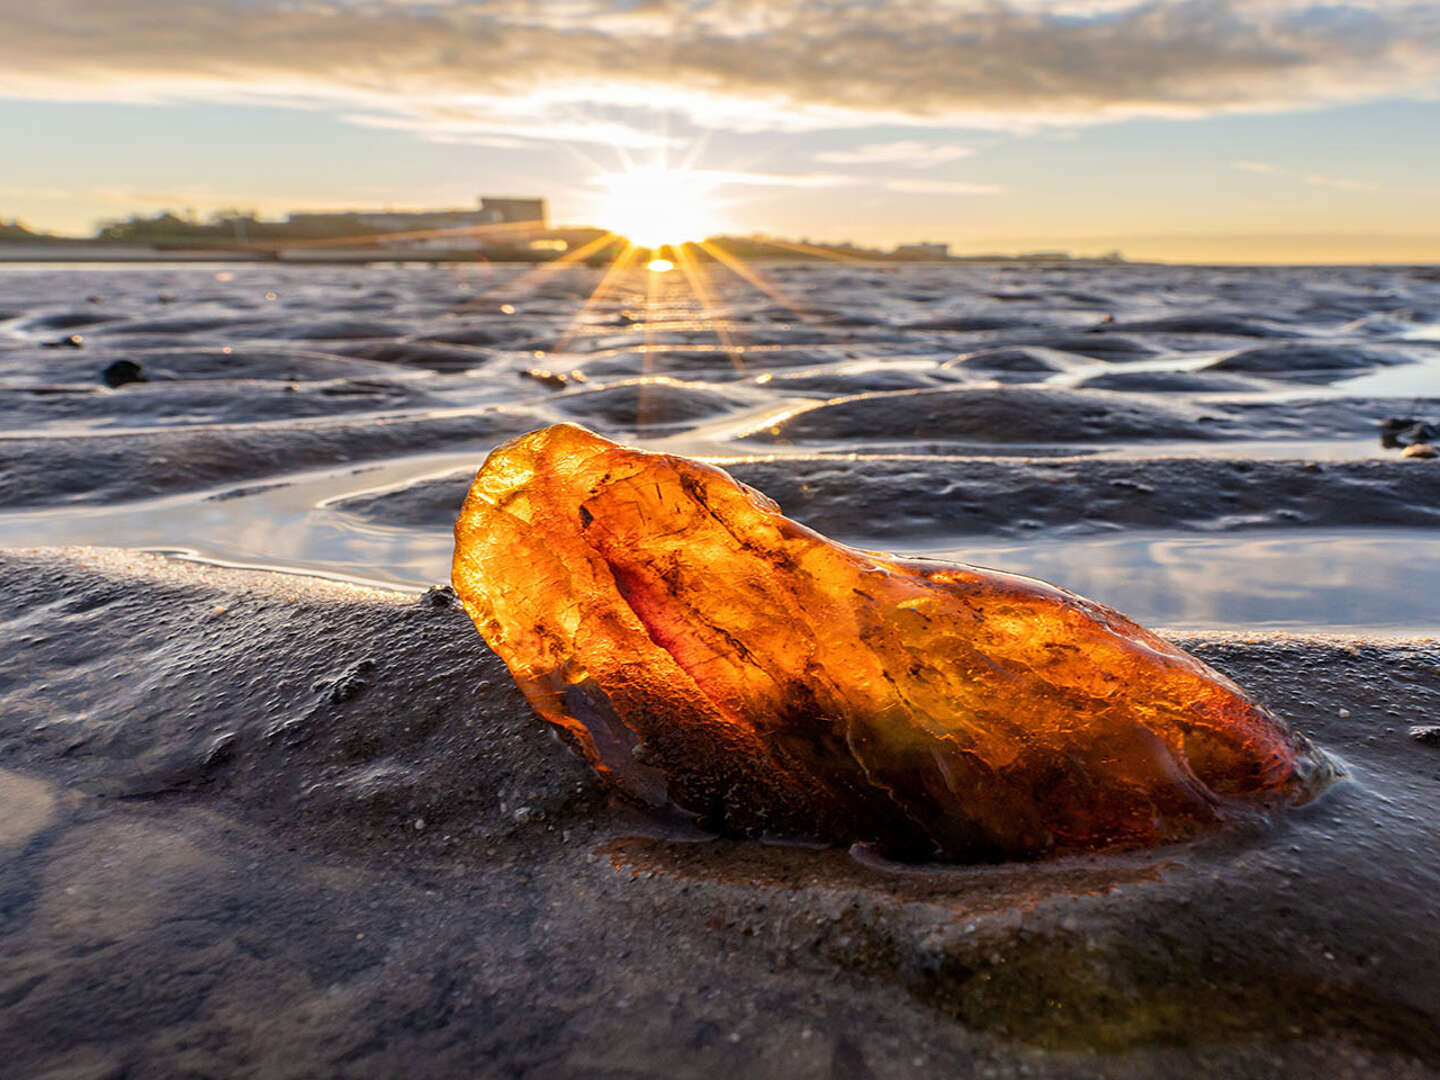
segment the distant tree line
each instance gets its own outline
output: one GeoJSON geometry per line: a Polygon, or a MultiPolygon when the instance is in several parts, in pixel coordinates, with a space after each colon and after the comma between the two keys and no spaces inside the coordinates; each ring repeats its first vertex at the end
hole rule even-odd
{"type": "Polygon", "coordinates": [[[263,220],[252,211],[220,210],[201,219],[188,212],[178,213],[167,209],[152,216],[136,215],[102,224],[95,235],[98,241],[165,246],[222,246],[263,244],[269,241],[337,238],[354,234],[354,227],[342,219],[329,224],[309,223],[303,226],[287,221],[263,220]]]}
{"type": "Polygon", "coordinates": [[[32,241],[45,238],[44,234],[39,234],[35,232],[22,222],[17,219],[0,220],[0,241],[32,241]]]}

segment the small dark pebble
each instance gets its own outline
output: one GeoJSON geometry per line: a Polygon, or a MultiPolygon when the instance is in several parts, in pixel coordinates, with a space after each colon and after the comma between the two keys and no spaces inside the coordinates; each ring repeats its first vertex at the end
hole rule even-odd
{"type": "Polygon", "coordinates": [[[1382,447],[1392,449],[1413,445],[1429,443],[1440,437],[1440,426],[1414,417],[1387,417],[1379,423],[1380,439],[1382,447]]]}
{"type": "Polygon", "coordinates": [[[1402,453],[1403,458],[1432,459],[1440,456],[1440,451],[1433,445],[1427,442],[1422,442],[1407,446],[1402,453]]]}
{"type": "Polygon", "coordinates": [[[107,366],[102,373],[102,377],[107,386],[114,388],[130,383],[148,381],[141,366],[132,360],[120,359],[107,366]]]}
{"type": "Polygon", "coordinates": [[[1409,732],[1410,737],[1423,745],[1440,747],[1440,725],[1419,725],[1410,727],[1409,732]]]}
{"type": "Polygon", "coordinates": [[[446,585],[444,586],[431,586],[422,598],[423,602],[434,608],[446,608],[454,606],[458,598],[452,586],[446,585]]]}
{"type": "Polygon", "coordinates": [[[83,347],[84,339],[82,335],[76,334],[72,334],[60,339],[40,343],[42,348],[79,348],[83,347]]]}

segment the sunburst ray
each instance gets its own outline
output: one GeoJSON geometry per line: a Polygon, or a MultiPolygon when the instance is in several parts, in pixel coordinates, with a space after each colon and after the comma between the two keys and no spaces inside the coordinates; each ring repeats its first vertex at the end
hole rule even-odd
{"type": "Polygon", "coordinates": [[[817,321],[815,316],[793,301],[775,285],[737,256],[727,251],[712,239],[700,242],[701,249],[776,302],[796,315],[800,320],[808,323],[817,321]]]}
{"type": "Polygon", "coordinates": [[[700,306],[703,317],[724,347],[731,363],[737,371],[743,370],[744,363],[726,321],[717,314],[718,309],[705,276],[707,272],[697,264],[690,250],[695,244],[682,244],[675,247],[676,263],[700,306]]]}
{"type": "Polygon", "coordinates": [[[577,335],[586,316],[618,285],[620,275],[634,263],[641,249],[627,241],[624,247],[614,258],[597,284],[570,322],[553,347],[552,352],[565,352],[577,335]]]}
{"type": "Polygon", "coordinates": [[[536,265],[511,281],[496,285],[489,291],[490,295],[508,299],[517,297],[526,290],[537,286],[555,274],[568,269],[617,242],[624,243],[623,238],[612,232],[607,233],[577,248],[571,250],[555,258],[536,265]]]}

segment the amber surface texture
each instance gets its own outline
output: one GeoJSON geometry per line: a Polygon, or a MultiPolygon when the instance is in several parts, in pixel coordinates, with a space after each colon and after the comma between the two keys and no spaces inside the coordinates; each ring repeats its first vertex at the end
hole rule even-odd
{"type": "Polygon", "coordinates": [[[541,715],[567,732],[590,763],[620,791],[644,804],[678,806],[715,830],[758,836],[870,843],[903,858],[994,859],[1174,842],[1236,816],[1249,816],[1309,800],[1336,775],[1328,758],[1219,674],[1113,610],[1039,581],[972,566],[899,559],[838,544],[785,517],[771,500],[705,463],[620,446],[580,427],[558,424],[497,447],[480,470],[457,521],[453,581],[469,615],[541,715]]]}

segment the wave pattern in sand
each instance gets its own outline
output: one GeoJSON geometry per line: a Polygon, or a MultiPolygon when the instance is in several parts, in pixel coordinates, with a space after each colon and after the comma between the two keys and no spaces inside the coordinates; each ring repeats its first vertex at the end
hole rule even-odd
{"type": "Polygon", "coordinates": [[[753,282],[719,269],[610,277],[593,268],[217,267],[8,270],[0,279],[0,543],[102,542],[419,587],[445,578],[449,528],[467,476],[496,442],[549,422],[569,419],[641,445],[725,461],[800,518],[843,539],[1048,573],[1144,618],[1197,627],[1242,624],[1430,629],[1440,625],[1402,580],[1431,556],[1437,467],[1379,447],[1376,424],[1393,415],[1440,420],[1440,274],[1424,268],[1186,268],[1097,264],[901,266],[817,263],[757,267],[753,282]],[[1260,598],[1237,607],[1217,591],[1215,565],[1230,565],[1229,587],[1260,598]],[[1103,567],[1128,564],[1124,581],[1103,567]]]}

